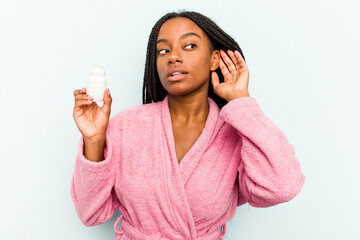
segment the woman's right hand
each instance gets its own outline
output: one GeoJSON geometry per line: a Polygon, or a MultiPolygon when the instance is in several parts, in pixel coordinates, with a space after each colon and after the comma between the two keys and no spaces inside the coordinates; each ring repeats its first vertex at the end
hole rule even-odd
{"type": "Polygon", "coordinates": [[[106,139],[106,132],[109,121],[111,110],[111,106],[112,100],[108,87],[104,92],[104,97],[103,95],[104,103],[101,108],[96,104],[98,103],[91,101],[94,99],[86,94],[86,88],[74,90],[75,104],[73,114],[74,119],[78,128],[83,136],[84,140],[95,142],[98,141],[102,141],[106,139]]]}

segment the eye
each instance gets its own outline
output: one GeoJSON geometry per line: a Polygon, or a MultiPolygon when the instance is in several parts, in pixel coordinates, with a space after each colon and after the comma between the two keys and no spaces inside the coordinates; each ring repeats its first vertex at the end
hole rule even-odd
{"type": "Polygon", "coordinates": [[[160,53],[161,55],[161,51],[165,50],[169,50],[167,49],[161,49],[157,51],[159,55],[160,53]]]}
{"type": "Polygon", "coordinates": [[[191,45],[193,46],[195,46],[191,48],[194,48],[196,45],[197,44],[190,44],[186,45],[186,47],[191,45]]]}
{"type": "MultiPolygon", "coordinates": [[[[160,52],[163,51],[170,51],[167,49],[161,49],[156,52],[161,55],[162,54],[164,54],[160,52]]],[[[198,45],[195,44],[189,44],[184,47],[186,48],[188,46],[194,46],[191,48],[193,48],[198,45]]]]}

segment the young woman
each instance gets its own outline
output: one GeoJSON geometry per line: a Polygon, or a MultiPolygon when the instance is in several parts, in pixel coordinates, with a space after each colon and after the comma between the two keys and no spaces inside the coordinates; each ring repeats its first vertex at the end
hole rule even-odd
{"type": "Polygon", "coordinates": [[[300,192],[305,180],[300,164],[295,155],[295,150],[281,130],[263,113],[255,98],[251,97],[248,90],[249,72],[242,52],[238,44],[209,18],[197,12],[171,12],[160,18],[153,28],[149,37],[143,88],[143,104],[122,111],[109,120],[112,99],[108,88],[104,94],[104,104],[101,108],[86,95],[86,89],[75,90],[74,120],[82,134],[79,145],[71,187],[71,195],[80,219],[87,226],[99,225],[110,219],[117,208],[122,214],[115,223],[116,239],[152,239],[184,239],[209,240],[222,239],[226,232],[226,223],[234,216],[237,206],[247,203],[255,207],[268,207],[291,200],[300,192]],[[121,228],[116,228],[122,218],[121,228]]]}

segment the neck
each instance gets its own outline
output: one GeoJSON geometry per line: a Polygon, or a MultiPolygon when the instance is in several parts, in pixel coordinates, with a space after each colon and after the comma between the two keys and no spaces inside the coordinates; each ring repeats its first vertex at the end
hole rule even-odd
{"type": "Polygon", "coordinates": [[[206,121],[209,111],[208,95],[188,96],[177,96],[168,94],[168,103],[171,116],[172,120],[184,124],[189,125],[198,124],[202,124],[206,121]]]}

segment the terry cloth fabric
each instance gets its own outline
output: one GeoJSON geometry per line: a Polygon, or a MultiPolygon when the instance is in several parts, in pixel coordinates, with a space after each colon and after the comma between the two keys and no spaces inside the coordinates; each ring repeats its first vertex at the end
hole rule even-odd
{"type": "Polygon", "coordinates": [[[167,95],[163,101],[145,104],[123,110],[110,119],[106,134],[106,142],[103,161],[93,162],[85,158],[83,151],[84,144],[82,136],[79,141],[74,173],[71,182],[71,196],[80,219],[85,226],[92,226],[102,224],[111,218],[117,208],[122,214],[114,224],[115,240],[163,240],[167,239],[180,240],[184,239],[209,240],[222,239],[226,232],[226,222],[232,219],[238,206],[248,203],[254,207],[269,207],[292,200],[300,191],[305,180],[300,164],[295,155],[295,150],[281,130],[264,114],[254,97],[244,97],[232,100],[220,110],[212,98],[208,97],[209,111],[205,126],[197,140],[179,163],[177,159],[167,95]],[[120,229],[116,226],[123,220],[120,229]]]}

